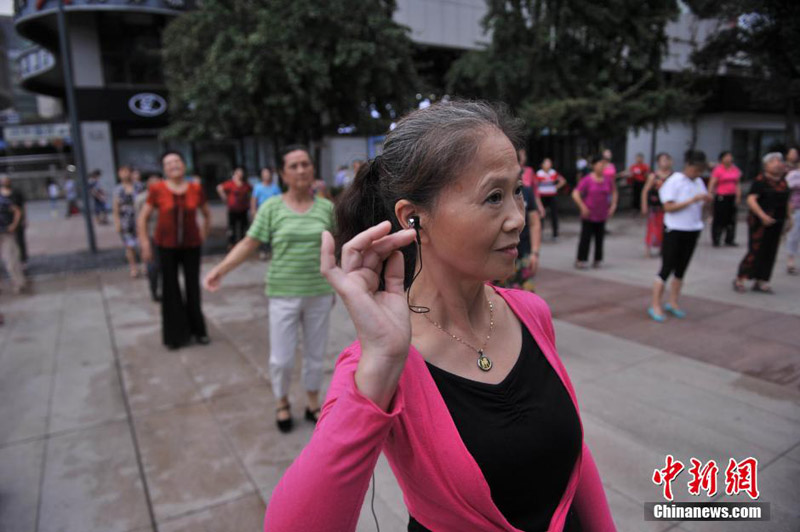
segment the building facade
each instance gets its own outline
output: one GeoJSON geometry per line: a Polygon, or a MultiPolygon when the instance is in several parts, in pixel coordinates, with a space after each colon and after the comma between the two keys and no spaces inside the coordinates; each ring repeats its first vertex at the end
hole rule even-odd
{"type": "MultiPolygon", "coordinates": [[[[631,130],[627,136],[626,147],[626,161],[629,166],[637,153],[644,153],[649,160],[652,151],[669,153],[679,168],[685,151],[691,147],[703,150],[711,161],[716,161],[721,151],[731,151],[736,164],[742,169],[745,179],[753,179],[761,169],[761,158],[765,153],[785,147],[787,139],[786,118],[783,110],[758,101],[745,89],[743,79],[721,72],[711,90],[711,95],[693,121],[673,120],[653,132],[653,128],[631,130]]],[[[690,54],[729,22],[716,20],[700,20],[687,12],[666,27],[669,43],[668,50],[661,67],[667,73],[691,69],[690,54]]],[[[800,138],[799,129],[794,138],[800,138]]]]}
{"type": "Polygon", "coordinates": [[[63,180],[72,159],[69,131],[64,122],[63,109],[58,99],[27,91],[21,84],[22,70],[25,65],[24,58],[33,45],[15,31],[13,17],[0,15],[0,39],[5,40],[5,48],[0,54],[0,63],[5,62],[7,69],[0,73],[0,84],[8,84],[9,103],[7,107],[0,109],[0,172],[9,175],[15,182],[15,186],[29,198],[46,197],[47,179],[63,180]]]}
{"type": "MultiPolygon", "coordinates": [[[[660,152],[668,152],[679,165],[685,151],[691,147],[705,151],[710,160],[715,160],[721,151],[730,150],[747,177],[752,177],[760,170],[760,155],[786,143],[786,123],[782,110],[768,107],[754,100],[744,88],[741,80],[723,73],[719,78],[711,96],[693,121],[673,120],[656,130],[655,139],[651,128],[632,129],[620,139],[607,139],[606,145],[614,151],[614,161],[618,167],[629,167],[638,153],[643,153],[647,161],[660,152]]],[[[481,22],[486,12],[486,0],[398,0],[395,20],[410,27],[412,39],[422,48],[460,53],[483,46],[492,38],[483,31],[481,22]]],[[[683,13],[665,28],[668,44],[661,68],[667,75],[691,69],[690,55],[727,21],[699,19],[685,9],[683,13]]],[[[557,138],[544,135],[531,141],[529,164],[537,164],[542,157],[552,157],[565,175],[571,176],[576,172],[573,164],[576,158],[587,154],[587,144],[578,138],[557,138]]],[[[331,174],[350,159],[366,157],[373,154],[365,137],[362,157],[353,157],[352,142],[338,152],[336,142],[326,141],[334,152],[324,161],[325,171],[331,174]]]]}
{"type": "Polygon", "coordinates": [[[11,106],[12,101],[11,88],[11,71],[9,65],[8,59],[7,38],[4,32],[0,31],[0,112],[11,106]]]}
{"type": "MultiPolygon", "coordinates": [[[[107,188],[115,181],[115,168],[126,163],[146,170],[159,168],[158,156],[166,149],[177,149],[186,155],[189,168],[202,177],[210,193],[217,182],[228,177],[234,165],[244,165],[250,174],[275,161],[271,140],[255,137],[200,142],[160,141],[159,132],[168,122],[168,99],[160,60],[161,32],[170,19],[195,7],[195,0],[68,0],[65,5],[82,138],[86,152],[87,170],[100,169],[107,188]]],[[[612,144],[618,165],[630,165],[636,152],[667,151],[678,161],[683,151],[693,143],[714,158],[721,149],[733,149],[737,160],[755,160],[757,153],[785,137],[782,115],[725,96],[729,87],[721,83],[719,94],[692,124],[674,121],[654,133],[645,129],[635,130],[612,144]]],[[[398,0],[394,20],[407,26],[419,52],[441,77],[451,62],[467,50],[479,48],[490,40],[480,24],[486,12],[486,0],[398,0]]],[[[17,61],[23,88],[42,94],[63,97],[64,89],[56,20],[59,0],[16,0],[15,26],[19,33],[37,44],[21,54],[17,61]]],[[[698,20],[687,12],[668,26],[669,48],[662,65],[665,73],[687,69],[691,52],[717,29],[717,22],[698,20]]],[[[373,155],[379,140],[351,135],[328,136],[321,142],[320,175],[330,183],[339,167],[373,155]]],[[[533,155],[554,157],[568,176],[580,143],[573,143],[569,149],[540,138],[533,155]]]]}
{"type": "MultiPolygon", "coordinates": [[[[244,165],[252,171],[272,161],[272,148],[267,139],[249,138],[189,143],[181,140],[161,141],[158,133],[168,124],[168,99],[161,62],[161,34],[169,20],[196,6],[194,0],[69,0],[64,7],[68,31],[77,109],[88,171],[100,169],[103,186],[109,191],[116,181],[116,167],[129,164],[144,171],[160,170],[160,154],[171,148],[184,154],[189,170],[201,176],[212,198],[215,183],[228,177],[235,165],[244,165]]],[[[64,74],[61,63],[57,26],[58,0],[17,0],[15,22],[18,33],[38,44],[27,50],[19,59],[22,86],[30,91],[64,98],[64,74]]]]}

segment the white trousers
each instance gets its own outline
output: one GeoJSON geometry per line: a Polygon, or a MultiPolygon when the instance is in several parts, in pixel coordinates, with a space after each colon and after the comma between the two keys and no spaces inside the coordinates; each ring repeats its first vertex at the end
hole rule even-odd
{"type": "Polygon", "coordinates": [[[15,293],[20,291],[25,286],[26,282],[20,259],[20,252],[14,234],[5,232],[0,234],[0,254],[8,274],[15,293]]]}
{"type": "Polygon", "coordinates": [[[305,297],[269,297],[270,354],[269,365],[272,389],[277,400],[288,396],[291,376],[294,365],[298,336],[298,326],[302,321],[303,337],[303,356],[302,381],[306,391],[319,391],[322,383],[323,369],[323,361],[328,337],[330,312],[334,302],[334,295],[305,297]]]}

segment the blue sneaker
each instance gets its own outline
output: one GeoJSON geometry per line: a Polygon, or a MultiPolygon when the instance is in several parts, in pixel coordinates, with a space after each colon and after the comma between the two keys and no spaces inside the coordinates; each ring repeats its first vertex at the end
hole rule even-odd
{"type": "Polygon", "coordinates": [[[659,323],[663,323],[665,321],[665,317],[662,315],[658,315],[652,307],[649,307],[647,311],[648,315],[652,318],[651,319],[659,323]]]}
{"type": "Polygon", "coordinates": [[[664,309],[672,314],[677,318],[681,319],[686,317],[686,313],[683,311],[679,309],[674,308],[669,304],[664,305],[664,309]]]}

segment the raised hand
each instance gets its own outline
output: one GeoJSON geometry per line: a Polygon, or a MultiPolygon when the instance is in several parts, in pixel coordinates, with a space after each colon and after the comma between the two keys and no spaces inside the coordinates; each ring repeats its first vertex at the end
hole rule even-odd
{"type": "Polygon", "coordinates": [[[334,253],[334,239],[328,231],[323,233],[321,251],[321,272],[341,297],[354,323],[363,348],[375,348],[387,355],[406,354],[410,343],[410,316],[403,285],[404,273],[403,256],[399,249],[413,242],[415,234],[411,229],[389,234],[392,225],[387,221],[367,229],[342,246],[341,266],[336,265],[334,253]],[[382,269],[384,274],[385,291],[378,291],[379,279],[382,269]],[[388,259],[385,270],[382,264],[388,259]]]}
{"type": "Polygon", "coordinates": [[[400,249],[412,243],[415,237],[415,230],[409,229],[390,234],[391,224],[387,221],[370,228],[357,235],[342,247],[341,265],[337,267],[334,252],[335,246],[333,236],[327,231],[322,233],[320,271],[342,299],[354,324],[361,344],[362,354],[356,377],[356,384],[363,393],[384,409],[389,404],[408,354],[411,338],[410,312],[408,308],[403,284],[404,276],[404,261],[400,249]],[[383,270],[385,290],[378,291],[380,275],[383,270]]]}

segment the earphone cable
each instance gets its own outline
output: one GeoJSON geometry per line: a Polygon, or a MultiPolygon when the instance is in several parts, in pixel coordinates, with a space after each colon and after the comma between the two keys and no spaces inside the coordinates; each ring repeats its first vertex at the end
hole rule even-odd
{"type": "Polygon", "coordinates": [[[375,499],[375,493],[376,489],[375,484],[375,473],[373,470],[372,481],[372,487],[371,506],[371,510],[376,524],[377,532],[380,532],[380,528],[374,505],[375,499]]]}
{"type": "Polygon", "coordinates": [[[421,241],[417,224],[414,224],[414,228],[416,232],[417,255],[419,259],[419,268],[413,276],[407,291],[407,303],[410,310],[418,314],[424,314],[430,312],[430,308],[423,306],[418,306],[410,304],[410,293],[411,287],[421,272],[423,266],[421,246],[421,241]]]}

